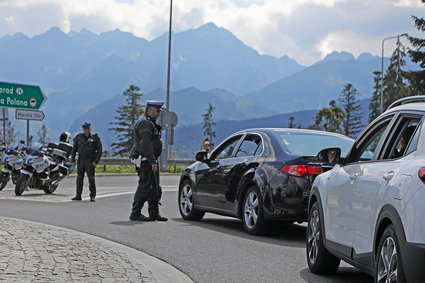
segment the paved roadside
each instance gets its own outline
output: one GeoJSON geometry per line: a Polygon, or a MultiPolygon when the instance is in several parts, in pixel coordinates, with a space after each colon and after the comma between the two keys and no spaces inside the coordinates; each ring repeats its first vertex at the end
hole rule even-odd
{"type": "MultiPolygon", "coordinates": [[[[15,187],[10,180],[7,185],[0,193],[0,199],[14,199],[32,201],[55,202],[65,202],[70,201],[75,195],[75,182],[76,178],[71,176],[65,179],[60,183],[58,189],[53,194],[49,195],[45,194],[43,190],[31,189],[24,192],[21,196],[17,197],[14,191],[15,187]]],[[[97,190],[97,199],[126,194],[134,194],[136,190],[138,179],[137,175],[118,175],[120,176],[106,175],[97,176],[96,180],[97,190]]],[[[161,177],[161,185],[164,191],[177,190],[180,176],[174,175],[165,175],[161,177]]],[[[87,184],[87,179],[86,177],[82,196],[84,200],[89,200],[89,190],[87,184]]]]}
{"type": "Polygon", "coordinates": [[[164,262],[141,252],[119,244],[100,238],[79,232],[48,225],[8,218],[0,217],[0,272],[1,276],[0,281],[11,282],[28,282],[32,281],[43,282],[169,282],[192,282],[189,277],[164,262]]]}

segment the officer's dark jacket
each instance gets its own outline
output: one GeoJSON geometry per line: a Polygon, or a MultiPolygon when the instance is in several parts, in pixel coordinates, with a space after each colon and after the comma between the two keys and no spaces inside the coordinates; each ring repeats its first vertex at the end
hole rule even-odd
{"type": "Polygon", "coordinates": [[[131,150],[130,155],[132,158],[136,158],[140,155],[145,158],[151,163],[157,163],[157,159],[161,154],[162,150],[161,133],[161,127],[153,120],[148,116],[146,115],[138,120],[135,125],[133,135],[134,144],[131,150]]]}
{"type": "Polygon", "coordinates": [[[71,155],[71,161],[74,162],[76,158],[76,153],[78,153],[79,160],[89,161],[93,162],[98,163],[101,157],[102,153],[102,145],[100,139],[97,134],[92,134],[87,137],[83,133],[79,133],[74,139],[73,149],[71,155]]]}

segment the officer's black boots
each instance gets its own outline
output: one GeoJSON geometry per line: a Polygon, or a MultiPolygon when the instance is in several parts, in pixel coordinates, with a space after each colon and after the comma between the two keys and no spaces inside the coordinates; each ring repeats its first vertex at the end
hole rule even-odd
{"type": "Polygon", "coordinates": [[[93,197],[91,197],[90,200],[90,202],[95,202],[95,198],[93,197]]]}
{"type": "Polygon", "coordinates": [[[74,201],[81,201],[82,200],[81,195],[77,195],[73,198],[71,199],[74,201]]]}
{"type": "Polygon", "coordinates": [[[160,221],[164,222],[168,221],[168,218],[164,217],[163,217],[159,214],[155,215],[150,215],[149,218],[151,221],[160,221]]]}
{"type": "Polygon", "coordinates": [[[150,218],[147,217],[143,215],[130,215],[129,219],[132,221],[150,221],[150,218]]]}

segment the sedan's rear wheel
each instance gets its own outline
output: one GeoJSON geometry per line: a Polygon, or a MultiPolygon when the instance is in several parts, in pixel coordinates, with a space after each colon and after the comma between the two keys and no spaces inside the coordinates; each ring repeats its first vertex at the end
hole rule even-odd
{"type": "Polygon", "coordinates": [[[251,186],[247,191],[244,200],[242,210],[242,220],[244,228],[249,234],[256,235],[260,235],[264,234],[268,232],[269,225],[264,218],[264,214],[263,201],[259,189],[255,186],[251,186]]]}
{"type": "Polygon", "coordinates": [[[316,201],[312,206],[310,210],[307,229],[306,248],[306,252],[308,265],[310,270],[314,273],[321,274],[334,274],[338,268],[340,263],[340,259],[328,252],[323,243],[323,237],[319,208],[316,201]]]}
{"type": "Polygon", "coordinates": [[[187,220],[191,220],[198,221],[202,219],[205,214],[205,212],[197,210],[194,205],[193,199],[193,188],[191,183],[189,180],[185,180],[180,186],[179,191],[178,204],[180,213],[183,219],[187,220]]]}
{"type": "Polygon", "coordinates": [[[379,283],[396,282],[402,283],[406,281],[402,265],[401,258],[400,250],[397,237],[394,229],[392,225],[389,225],[384,231],[380,241],[377,253],[375,257],[375,281],[379,283]]]}

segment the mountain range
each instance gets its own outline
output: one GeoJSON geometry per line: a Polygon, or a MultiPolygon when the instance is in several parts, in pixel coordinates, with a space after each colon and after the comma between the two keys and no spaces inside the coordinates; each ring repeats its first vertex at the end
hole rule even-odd
{"type": "MultiPolygon", "coordinates": [[[[348,52],[333,52],[320,61],[310,66],[303,66],[287,56],[279,58],[261,54],[241,41],[228,30],[210,23],[197,28],[173,34],[171,82],[171,109],[177,113],[179,121],[176,133],[187,126],[199,124],[210,102],[216,109],[213,116],[217,120],[245,120],[307,110],[327,106],[330,100],[337,99],[344,84],[351,83],[360,91],[362,100],[370,98],[372,91],[372,72],[380,68],[381,59],[365,52],[356,58],[348,52]]],[[[54,136],[64,130],[79,131],[79,123],[83,120],[92,120],[97,130],[105,140],[106,147],[114,140],[113,134],[107,131],[115,115],[115,109],[124,102],[122,92],[131,84],[139,85],[143,94],[143,103],[147,99],[165,99],[165,92],[168,32],[150,41],[119,30],[96,34],[86,29],[64,33],[58,28],[52,28],[44,33],[31,38],[21,33],[0,37],[1,81],[40,85],[49,98],[42,109],[46,114],[45,122],[54,136]]],[[[20,123],[17,128],[22,131],[20,123]]]]}

